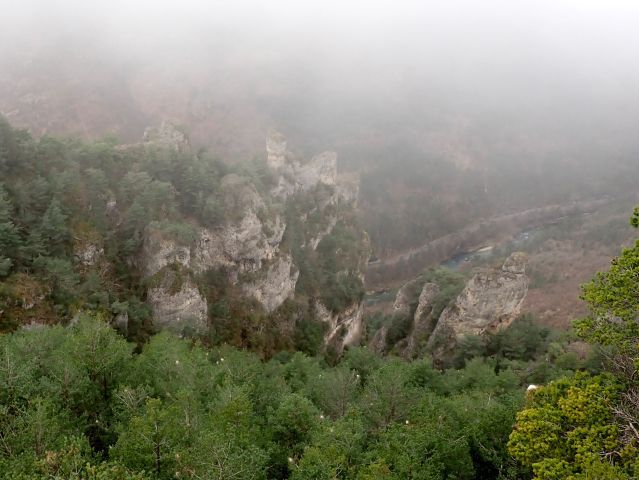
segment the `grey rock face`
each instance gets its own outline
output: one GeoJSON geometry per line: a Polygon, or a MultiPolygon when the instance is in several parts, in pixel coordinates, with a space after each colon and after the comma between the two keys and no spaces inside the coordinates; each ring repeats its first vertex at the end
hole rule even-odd
{"type": "Polygon", "coordinates": [[[404,357],[409,359],[414,357],[419,353],[420,347],[429,337],[433,331],[437,322],[437,318],[433,318],[433,303],[440,289],[437,284],[428,282],[424,284],[418,278],[403,285],[397,292],[393,306],[393,315],[410,322],[410,329],[409,334],[392,345],[386,345],[388,330],[387,326],[382,326],[375,334],[369,345],[379,353],[383,353],[390,347],[404,357]]]}
{"type": "Polygon", "coordinates": [[[340,174],[337,179],[337,192],[339,203],[343,205],[346,204],[356,206],[359,195],[360,185],[360,179],[358,174],[340,174]]]}
{"type": "Polygon", "coordinates": [[[148,127],[145,131],[143,137],[143,141],[145,145],[171,149],[180,152],[188,151],[190,148],[190,142],[186,134],[175,125],[173,123],[164,121],[159,127],[148,127]]]}
{"type": "Polygon", "coordinates": [[[328,310],[320,301],[315,301],[315,317],[328,325],[324,341],[325,345],[331,346],[340,354],[346,346],[357,345],[361,339],[363,331],[363,302],[354,304],[348,307],[343,311],[338,313],[334,313],[328,310]]]}
{"type": "Polygon", "coordinates": [[[164,237],[160,231],[149,226],[146,230],[142,253],[142,258],[143,274],[146,278],[152,276],[168,265],[173,263],[177,263],[185,267],[190,266],[191,256],[190,248],[187,246],[180,245],[174,240],[164,237]]]}
{"type": "Polygon", "coordinates": [[[299,190],[303,191],[307,191],[319,184],[332,186],[336,185],[337,173],[337,154],[334,152],[324,152],[315,156],[306,164],[298,164],[294,166],[295,178],[299,190]]]}
{"type": "Polygon", "coordinates": [[[147,296],[147,300],[153,312],[154,325],[161,329],[167,329],[181,334],[188,333],[202,334],[207,332],[207,302],[200,293],[196,285],[189,279],[183,282],[179,289],[175,290],[171,284],[175,279],[168,271],[160,285],[149,289],[147,296]]]}
{"type": "Polygon", "coordinates": [[[112,323],[121,334],[125,336],[128,334],[128,327],[129,319],[128,312],[124,312],[119,314],[115,316],[112,323]]]}
{"type": "Polygon", "coordinates": [[[437,284],[428,282],[430,283],[425,283],[420,294],[414,317],[414,322],[416,327],[421,325],[426,319],[426,318],[431,311],[433,306],[432,302],[440,290],[437,284]]]}
{"type": "Polygon", "coordinates": [[[324,152],[313,157],[310,161],[303,163],[293,157],[287,150],[287,144],[285,139],[280,133],[271,133],[267,139],[267,165],[278,175],[277,184],[271,191],[272,196],[284,200],[297,192],[306,192],[319,185],[335,186],[337,181],[337,154],[333,152],[324,152]]]}
{"type": "Polygon", "coordinates": [[[500,270],[477,272],[470,280],[454,302],[444,309],[429,343],[435,357],[441,357],[454,348],[458,339],[465,335],[479,335],[489,332],[494,332],[507,327],[518,315],[528,290],[528,279],[525,273],[526,255],[520,252],[514,252],[505,262],[500,270]]]}
{"type": "Polygon", "coordinates": [[[393,306],[393,314],[396,315],[409,316],[411,313],[411,303],[417,294],[420,283],[418,279],[415,279],[403,285],[397,292],[393,306]]]}
{"type": "Polygon", "coordinates": [[[226,208],[231,212],[231,219],[216,229],[202,229],[194,251],[193,269],[197,272],[220,267],[229,268],[235,282],[239,274],[259,271],[262,267],[262,262],[273,259],[276,255],[286,227],[285,223],[279,215],[273,215],[264,220],[260,218],[261,213],[267,212],[266,205],[252,184],[237,175],[227,175],[222,181],[221,189],[226,208]]]}
{"type": "MultiPolygon", "coordinates": [[[[230,283],[238,283],[243,274],[250,274],[256,278],[242,287],[245,293],[257,299],[267,311],[272,311],[294,293],[295,285],[299,274],[293,265],[290,255],[283,255],[279,249],[286,226],[280,215],[268,215],[267,207],[253,185],[243,178],[236,175],[227,175],[221,181],[221,193],[229,219],[217,228],[201,228],[194,246],[180,245],[175,241],[164,236],[156,229],[148,228],[146,233],[141,264],[144,277],[152,277],[169,265],[177,264],[197,274],[212,269],[223,268],[229,276],[230,283]]],[[[160,289],[148,293],[152,308],[160,323],[167,324],[179,318],[193,317],[200,318],[200,314],[194,315],[191,310],[203,311],[201,298],[197,301],[194,289],[177,296],[168,296],[160,289]],[[181,315],[178,311],[177,304],[186,309],[181,315]],[[188,295],[193,301],[186,301],[188,295]]]]}
{"type": "Polygon", "coordinates": [[[396,295],[395,300],[393,304],[393,314],[397,315],[401,315],[408,316],[410,313],[410,307],[409,298],[406,293],[405,286],[402,286],[398,291],[396,295]]]}
{"type": "Polygon", "coordinates": [[[384,325],[375,332],[375,334],[367,346],[371,349],[376,353],[381,355],[386,353],[387,341],[388,327],[384,325]]]}
{"type": "Polygon", "coordinates": [[[291,298],[294,294],[295,288],[299,273],[293,264],[291,255],[285,255],[278,258],[273,264],[269,266],[265,274],[259,280],[243,285],[243,290],[247,295],[252,297],[259,301],[267,312],[271,312],[281,305],[286,299],[291,298]]]}
{"type": "Polygon", "coordinates": [[[84,266],[92,266],[96,264],[104,254],[104,249],[94,244],[89,244],[77,249],[74,252],[74,256],[77,261],[84,266]]]}
{"type": "MultiPolygon", "coordinates": [[[[145,233],[142,255],[136,262],[143,276],[154,283],[147,293],[148,303],[153,309],[155,326],[181,332],[191,331],[205,332],[207,328],[207,305],[196,284],[209,270],[219,270],[243,295],[256,299],[267,312],[272,312],[294,295],[299,273],[291,253],[292,247],[289,243],[283,244],[287,223],[283,214],[287,202],[296,201],[296,229],[290,238],[300,239],[299,248],[304,252],[314,250],[325,236],[332,232],[339,219],[339,202],[348,202],[351,208],[357,191],[352,182],[347,182],[339,194],[337,182],[337,155],[331,152],[319,154],[307,162],[296,159],[287,149],[286,138],[273,131],[266,140],[267,162],[275,181],[268,198],[259,193],[251,179],[234,174],[223,176],[217,195],[224,213],[224,220],[195,225],[196,237],[188,246],[170,238],[158,228],[149,227],[145,233]]],[[[330,326],[325,342],[337,345],[338,349],[359,342],[362,333],[363,305],[358,303],[335,315],[321,306],[318,317],[330,326]]],[[[169,124],[163,124],[160,128],[146,130],[144,142],[148,145],[163,146],[183,152],[188,147],[188,140],[180,131],[169,124]]],[[[367,257],[349,269],[362,275],[367,262],[367,257]]],[[[365,234],[363,251],[371,252],[365,234]]]]}
{"type": "Polygon", "coordinates": [[[282,167],[286,161],[287,143],[285,137],[280,133],[272,130],[268,135],[266,141],[267,163],[270,168],[276,169],[282,167]]]}
{"type": "Polygon", "coordinates": [[[414,357],[417,352],[420,342],[426,339],[432,332],[435,326],[437,319],[433,319],[431,315],[433,307],[433,302],[440,290],[439,285],[432,283],[425,283],[419,297],[418,304],[414,316],[410,335],[409,335],[404,353],[406,357],[410,358],[414,357]]]}

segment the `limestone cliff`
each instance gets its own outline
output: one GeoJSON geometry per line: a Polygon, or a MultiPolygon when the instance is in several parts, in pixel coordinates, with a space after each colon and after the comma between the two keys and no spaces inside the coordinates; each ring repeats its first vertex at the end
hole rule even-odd
{"type": "Polygon", "coordinates": [[[418,277],[402,286],[397,292],[392,310],[393,323],[406,325],[407,335],[399,340],[389,337],[389,328],[386,324],[379,328],[368,345],[379,353],[386,353],[390,348],[405,358],[413,358],[423,351],[423,347],[436,325],[437,319],[433,308],[441,287],[435,283],[430,282],[418,277]],[[389,341],[394,342],[394,345],[388,345],[389,341]]]}
{"type": "Polygon", "coordinates": [[[419,279],[415,279],[408,282],[401,287],[400,288],[397,293],[392,307],[394,316],[395,315],[409,316],[411,314],[413,298],[419,290],[422,283],[419,279]]]}
{"type": "Polygon", "coordinates": [[[181,334],[205,334],[207,330],[207,303],[190,277],[183,279],[176,278],[176,273],[167,268],[163,273],[158,285],[148,289],[147,300],[153,311],[154,326],[158,329],[168,329],[181,334]]]}
{"type": "Polygon", "coordinates": [[[172,122],[163,121],[159,127],[149,127],[145,129],[143,140],[144,145],[159,148],[171,149],[180,152],[188,151],[190,148],[190,142],[188,137],[185,132],[172,122]]]}
{"type": "Polygon", "coordinates": [[[475,274],[466,285],[464,289],[453,302],[446,307],[439,318],[437,325],[429,341],[428,346],[435,358],[443,358],[453,350],[458,340],[465,335],[478,335],[494,332],[507,327],[519,314],[528,289],[528,279],[525,272],[527,258],[525,254],[520,252],[515,252],[509,256],[500,269],[495,270],[481,271],[475,274]]]}
{"type": "Polygon", "coordinates": [[[337,182],[337,154],[333,152],[324,152],[315,156],[308,161],[303,161],[297,158],[287,150],[287,142],[281,133],[271,131],[266,142],[267,156],[267,163],[276,176],[276,183],[270,192],[273,196],[284,200],[295,193],[308,191],[320,184],[330,186],[335,186],[337,182]]]}
{"type": "Polygon", "coordinates": [[[325,323],[327,328],[324,340],[325,345],[335,349],[333,350],[340,354],[345,347],[356,345],[360,342],[363,331],[363,302],[355,303],[351,305],[342,312],[336,313],[329,311],[319,300],[315,305],[315,312],[316,318],[325,323]]]}
{"type": "Polygon", "coordinates": [[[408,337],[404,351],[404,356],[408,358],[413,358],[418,352],[421,342],[427,340],[434,330],[437,320],[432,314],[433,313],[434,301],[440,290],[439,286],[434,283],[426,282],[423,287],[418,300],[418,304],[414,314],[410,333],[408,337]]]}
{"type": "MultiPolygon", "coordinates": [[[[339,183],[337,173],[337,155],[327,151],[306,161],[297,158],[288,151],[286,141],[281,134],[271,133],[266,141],[266,166],[270,175],[269,180],[258,187],[252,178],[231,172],[221,178],[216,196],[223,213],[222,217],[205,223],[189,220],[189,228],[193,233],[192,237],[179,239],[154,223],[146,228],[142,250],[138,263],[141,275],[149,284],[147,299],[153,313],[153,323],[158,328],[169,328],[179,331],[203,332],[207,330],[207,299],[200,291],[207,292],[207,272],[218,272],[222,281],[240,295],[257,301],[266,314],[276,311],[287,299],[310,302],[315,320],[326,324],[325,343],[340,351],[346,346],[359,342],[362,331],[363,307],[362,300],[363,274],[370,252],[367,235],[357,232],[357,228],[344,223],[342,214],[351,212],[356,202],[358,188],[353,177],[339,183]],[[347,292],[341,304],[322,304],[322,298],[330,298],[324,290],[336,286],[347,292]],[[333,270],[332,276],[324,275],[329,264],[333,270]],[[305,286],[297,288],[300,278],[305,286]],[[338,233],[333,232],[342,221],[338,233]],[[324,276],[316,277],[319,270],[324,276]]],[[[181,140],[179,132],[164,125],[158,129],[146,131],[145,141],[182,151],[188,143],[181,140]]]]}
{"type": "Polygon", "coordinates": [[[221,184],[221,196],[226,218],[224,222],[215,228],[201,228],[193,253],[193,268],[197,273],[216,268],[227,268],[234,284],[238,281],[238,274],[261,271],[264,261],[273,260],[277,254],[286,226],[285,222],[277,212],[268,210],[266,204],[249,180],[231,173],[223,178],[221,184]]]}
{"type": "Polygon", "coordinates": [[[271,312],[281,305],[287,298],[291,298],[294,295],[296,283],[299,276],[299,272],[293,263],[290,255],[286,254],[281,256],[272,264],[267,267],[264,275],[260,276],[257,280],[243,284],[242,289],[245,294],[254,298],[261,303],[264,308],[267,312],[271,312]]]}

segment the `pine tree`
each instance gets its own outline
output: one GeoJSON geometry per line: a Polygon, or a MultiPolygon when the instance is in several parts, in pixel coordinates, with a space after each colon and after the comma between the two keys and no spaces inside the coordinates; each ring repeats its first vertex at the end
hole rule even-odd
{"type": "Polygon", "coordinates": [[[66,216],[62,211],[59,201],[55,198],[50,204],[43,217],[40,227],[40,232],[45,242],[50,247],[50,254],[57,255],[63,252],[65,242],[69,239],[69,231],[66,225],[66,216]]]}
{"type": "Polygon", "coordinates": [[[19,255],[21,263],[25,265],[30,265],[39,257],[43,257],[47,255],[47,250],[44,239],[41,232],[37,229],[33,229],[29,233],[24,244],[20,249],[19,255]]]}
{"type": "Polygon", "coordinates": [[[12,266],[20,240],[17,229],[11,219],[11,205],[5,190],[0,185],[0,276],[4,276],[8,274],[12,266]]]}

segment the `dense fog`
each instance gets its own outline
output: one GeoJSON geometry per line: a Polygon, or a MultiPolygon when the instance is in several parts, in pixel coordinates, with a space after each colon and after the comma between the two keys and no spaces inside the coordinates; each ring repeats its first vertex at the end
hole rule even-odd
{"type": "Polygon", "coordinates": [[[48,133],[97,138],[110,134],[126,142],[140,138],[145,127],[168,119],[188,127],[194,145],[209,147],[224,160],[234,162],[263,154],[264,135],[272,127],[282,131],[305,155],[332,148],[340,154],[340,169],[362,172],[363,212],[376,243],[399,249],[465,224],[470,217],[611,193],[618,178],[633,179],[639,100],[637,3],[629,1],[348,1],[239,1],[231,2],[179,1],[49,2],[32,0],[4,5],[0,43],[0,110],[13,125],[29,128],[36,136],[48,133]],[[453,219],[443,226],[411,214],[411,228],[402,228],[403,205],[439,204],[453,219]],[[389,221],[398,223],[384,242],[376,232],[387,230],[378,213],[386,207],[389,221]],[[452,200],[433,199],[435,187],[460,193],[452,200]]]}

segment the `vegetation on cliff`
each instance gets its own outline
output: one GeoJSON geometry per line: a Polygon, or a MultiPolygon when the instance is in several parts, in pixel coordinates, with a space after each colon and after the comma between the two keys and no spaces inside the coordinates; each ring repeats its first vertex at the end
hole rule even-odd
{"type": "MultiPolygon", "coordinates": [[[[197,340],[153,331],[145,292],[157,279],[151,274],[145,281],[138,263],[148,229],[184,245],[195,241],[194,226],[214,227],[237,212],[231,196],[221,196],[223,176],[231,173],[250,180],[256,191],[267,192],[272,179],[260,161],[229,169],[203,150],[196,154],[146,145],[120,146],[109,140],[91,143],[45,137],[37,141],[0,119],[0,411],[0,473],[11,479],[59,479],[130,480],[184,478],[401,479],[632,479],[638,476],[639,408],[637,329],[639,244],[624,250],[607,271],[599,274],[582,291],[592,315],[575,322],[575,334],[551,332],[524,315],[494,334],[462,337],[448,370],[439,370],[422,357],[408,362],[392,356],[409,327],[405,319],[420,307],[417,293],[425,283],[437,283],[428,315],[438,316],[463,287],[462,277],[440,270],[427,271],[407,297],[406,312],[378,322],[387,326],[389,356],[381,357],[364,347],[346,349],[343,355],[321,355],[325,332],[309,310],[309,297],[322,302],[329,315],[363,299],[359,265],[367,256],[368,241],[346,216],[329,226],[319,218],[311,225],[299,221],[304,203],[329,201],[320,188],[307,197],[293,198],[282,211],[289,227],[281,240],[301,271],[295,297],[268,313],[230,282],[226,271],[210,269],[197,273],[198,287],[208,306],[209,335],[197,340]],[[124,318],[127,338],[110,326],[124,318]],[[524,393],[530,383],[541,385],[524,393]]],[[[160,266],[175,273],[168,292],[180,290],[189,276],[179,261],[160,266]]],[[[268,218],[267,208],[255,215],[268,218]]]]}
{"type": "MultiPolygon", "coordinates": [[[[128,338],[141,343],[161,325],[152,318],[154,303],[148,301],[149,289],[153,289],[155,302],[166,306],[177,293],[183,302],[194,301],[205,341],[212,345],[227,342],[259,352],[265,358],[281,350],[300,349],[315,354],[322,345],[322,326],[312,313],[312,299],[321,299],[332,312],[362,301],[363,285],[360,270],[365,240],[354,219],[338,218],[335,187],[322,185],[307,193],[297,193],[285,207],[269,194],[276,179],[263,158],[227,167],[207,151],[191,152],[186,135],[178,129],[165,125],[159,130],[166,138],[148,134],[142,144],[120,145],[109,139],[91,143],[47,137],[35,140],[25,131],[14,129],[0,117],[0,331],[8,331],[29,323],[67,323],[82,312],[92,312],[106,319],[119,319],[128,338]],[[200,231],[218,232],[232,223],[228,236],[236,242],[227,248],[261,251],[257,263],[265,267],[256,273],[250,258],[237,260],[239,273],[218,268],[189,266],[189,253],[197,242],[217,242],[212,248],[219,256],[217,237],[200,239],[200,231]],[[272,262],[279,266],[295,287],[296,271],[300,269],[298,299],[278,300],[276,312],[268,310],[246,292],[250,286],[255,294],[262,286],[259,281],[272,262]],[[253,215],[246,226],[242,223],[247,207],[253,215]],[[254,236],[242,245],[243,228],[254,236]],[[330,213],[315,207],[327,202],[330,213]],[[278,245],[285,227],[282,218],[288,223],[282,243],[278,245]],[[296,265],[285,262],[290,252],[296,265]],[[270,258],[278,248],[282,258],[270,258]],[[279,228],[279,236],[268,228],[279,228]],[[309,238],[319,243],[310,247],[309,238]]],[[[180,315],[166,308],[170,314],[167,321],[180,315]]],[[[189,333],[189,324],[180,333],[189,333]]],[[[343,205],[341,215],[349,214],[343,205]]]]}

